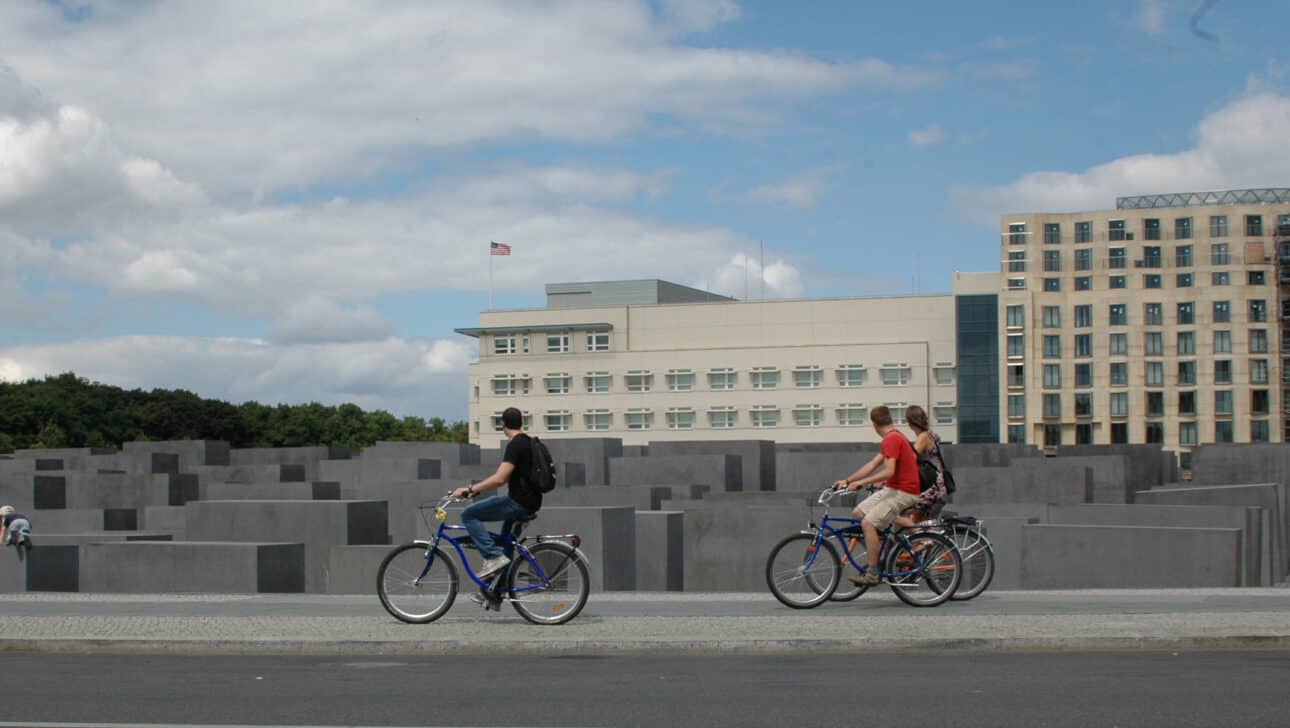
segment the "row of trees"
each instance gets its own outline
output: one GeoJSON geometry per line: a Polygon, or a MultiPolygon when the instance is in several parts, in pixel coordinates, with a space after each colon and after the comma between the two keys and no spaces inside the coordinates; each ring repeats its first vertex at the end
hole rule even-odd
{"type": "Polygon", "coordinates": [[[323,445],[358,448],[369,446],[377,441],[468,441],[466,422],[448,423],[437,417],[427,421],[419,417],[398,418],[383,410],[368,412],[353,404],[326,406],[318,403],[268,406],[254,401],[238,405],[202,398],[187,390],[130,390],[86,380],[70,372],[19,383],[0,382],[0,453],[26,448],[99,447],[120,448],[123,442],[204,439],[228,441],[233,447],[275,447],[323,445]]]}

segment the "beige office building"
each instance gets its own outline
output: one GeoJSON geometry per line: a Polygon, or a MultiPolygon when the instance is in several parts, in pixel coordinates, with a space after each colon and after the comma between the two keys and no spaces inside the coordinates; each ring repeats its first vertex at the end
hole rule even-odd
{"type": "Polygon", "coordinates": [[[1159,443],[1185,454],[1196,444],[1216,442],[1283,442],[1290,399],[1283,399],[1284,343],[1288,340],[1281,327],[1289,311],[1280,283],[1290,278],[1280,266],[1290,261],[1290,189],[1262,189],[1117,198],[1115,209],[1071,214],[1025,213],[1001,218],[1000,345],[1001,416],[1008,441],[1048,445],[1091,443],[1159,443]]]}
{"type": "Polygon", "coordinates": [[[868,416],[870,408],[885,403],[899,417],[908,403],[924,405],[938,432],[948,441],[956,438],[955,308],[950,295],[804,300],[740,301],[657,280],[548,284],[545,309],[482,311],[479,327],[457,331],[479,339],[481,356],[469,369],[469,417],[472,443],[496,443],[502,409],[516,405],[525,412],[530,432],[543,437],[618,437],[629,445],[661,440],[766,439],[784,442],[876,441],[868,416]]]}

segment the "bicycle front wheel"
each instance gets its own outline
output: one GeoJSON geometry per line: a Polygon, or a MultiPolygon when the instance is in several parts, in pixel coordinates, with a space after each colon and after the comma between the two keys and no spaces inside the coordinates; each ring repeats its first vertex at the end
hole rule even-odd
{"type": "Polygon", "coordinates": [[[958,549],[963,563],[963,574],[960,585],[951,598],[955,600],[963,601],[971,599],[983,593],[991,582],[995,571],[995,559],[992,546],[978,528],[956,527],[948,534],[958,549]]]}
{"type": "Polygon", "coordinates": [[[384,608],[394,617],[404,622],[422,624],[436,620],[448,611],[454,602],[458,587],[458,577],[455,566],[443,549],[437,547],[431,552],[422,544],[406,544],[390,552],[381,563],[377,575],[377,593],[384,608]]]}
{"type": "MultiPolygon", "coordinates": [[[[869,586],[856,584],[847,578],[840,578],[838,586],[829,598],[830,601],[841,602],[853,601],[868,591],[869,586]]],[[[862,561],[866,560],[864,537],[856,537],[850,547],[853,557],[862,561]]],[[[840,562],[841,568],[844,573],[848,571],[849,561],[840,555],[840,562]]]]}
{"type": "Polygon", "coordinates": [[[889,575],[889,586],[901,600],[912,606],[923,607],[936,606],[951,598],[958,587],[962,576],[962,563],[959,553],[951,540],[939,534],[930,532],[920,532],[908,536],[909,547],[902,544],[889,551],[884,572],[889,575]]]}
{"type": "Polygon", "coordinates": [[[570,545],[555,540],[537,544],[528,549],[527,557],[518,552],[508,570],[506,581],[513,607],[526,621],[541,625],[554,625],[566,623],[578,615],[587,602],[590,589],[590,578],[588,568],[580,553],[570,545]]]}
{"type": "Polygon", "coordinates": [[[822,540],[817,546],[815,534],[793,534],[782,540],[769,553],[766,568],[766,580],[771,593],[782,603],[790,608],[801,609],[814,607],[828,600],[838,586],[841,573],[840,561],[834,545],[822,540]]]}

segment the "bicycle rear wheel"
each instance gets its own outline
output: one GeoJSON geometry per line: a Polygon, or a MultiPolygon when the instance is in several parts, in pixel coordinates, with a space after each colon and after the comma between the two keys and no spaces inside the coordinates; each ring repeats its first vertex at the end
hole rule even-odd
{"type": "Polygon", "coordinates": [[[948,535],[959,550],[963,565],[963,574],[960,585],[951,598],[960,601],[969,600],[983,593],[992,581],[995,569],[995,559],[992,546],[978,528],[958,526],[949,531],[948,535]]]}
{"type": "MultiPolygon", "coordinates": [[[[869,585],[858,585],[846,578],[850,562],[841,554],[839,558],[842,573],[837,587],[829,598],[830,601],[839,602],[848,602],[856,599],[868,591],[869,585]]],[[[865,560],[865,543],[861,536],[850,547],[854,558],[865,560]]]]}
{"type": "Polygon", "coordinates": [[[555,540],[537,544],[528,549],[527,558],[518,552],[509,568],[505,581],[510,591],[508,595],[515,610],[528,621],[540,625],[554,625],[566,623],[578,615],[587,602],[590,589],[590,578],[588,568],[578,552],[567,544],[555,540]]]}
{"type": "Polygon", "coordinates": [[[884,570],[886,574],[912,572],[905,576],[888,578],[890,587],[901,600],[912,606],[927,607],[939,605],[950,598],[958,587],[962,576],[962,564],[960,556],[952,541],[944,536],[930,532],[919,532],[908,536],[909,548],[899,544],[888,553],[884,570]]]}
{"type": "Polygon", "coordinates": [[[381,563],[377,576],[377,593],[384,608],[394,617],[404,622],[421,624],[431,622],[445,614],[453,604],[458,588],[458,577],[455,566],[442,548],[436,547],[429,557],[427,546],[419,544],[406,544],[390,552],[381,563]],[[426,568],[427,559],[430,558],[430,565],[423,578],[418,579],[426,568]]]}
{"type": "Polygon", "coordinates": [[[767,585],[773,595],[782,603],[792,608],[801,609],[814,607],[826,601],[838,586],[841,570],[839,559],[835,547],[827,541],[821,541],[817,547],[815,534],[795,534],[787,537],[773,547],[767,559],[766,572],[767,585]]]}

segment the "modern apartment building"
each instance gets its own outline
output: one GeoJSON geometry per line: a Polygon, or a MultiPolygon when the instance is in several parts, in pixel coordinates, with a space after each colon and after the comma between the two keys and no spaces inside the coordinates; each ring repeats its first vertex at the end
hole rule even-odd
{"type": "Polygon", "coordinates": [[[1001,405],[1006,440],[1053,446],[1066,444],[1157,443],[1180,452],[1186,468],[1189,448],[1204,442],[1286,442],[1290,401],[1282,378],[1290,369],[1286,323],[1290,321],[1290,300],[1284,287],[1290,279],[1290,189],[1253,189],[1117,198],[1115,210],[1057,214],[1028,213],[1004,215],[1001,220],[1001,405]]]}
{"type": "MultiPolygon", "coordinates": [[[[472,443],[496,442],[501,410],[514,404],[527,414],[529,431],[544,437],[620,436],[625,444],[643,444],[652,440],[769,439],[785,442],[876,441],[868,419],[869,408],[886,403],[898,417],[910,402],[925,406],[938,432],[951,441],[958,437],[956,365],[955,300],[951,295],[760,301],[739,301],[658,280],[548,284],[546,308],[481,312],[479,327],[457,331],[480,339],[480,359],[469,368],[469,417],[472,443]]],[[[987,416],[998,417],[997,395],[986,406],[987,416]]],[[[997,379],[997,363],[986,373],[997,379]]]]}

